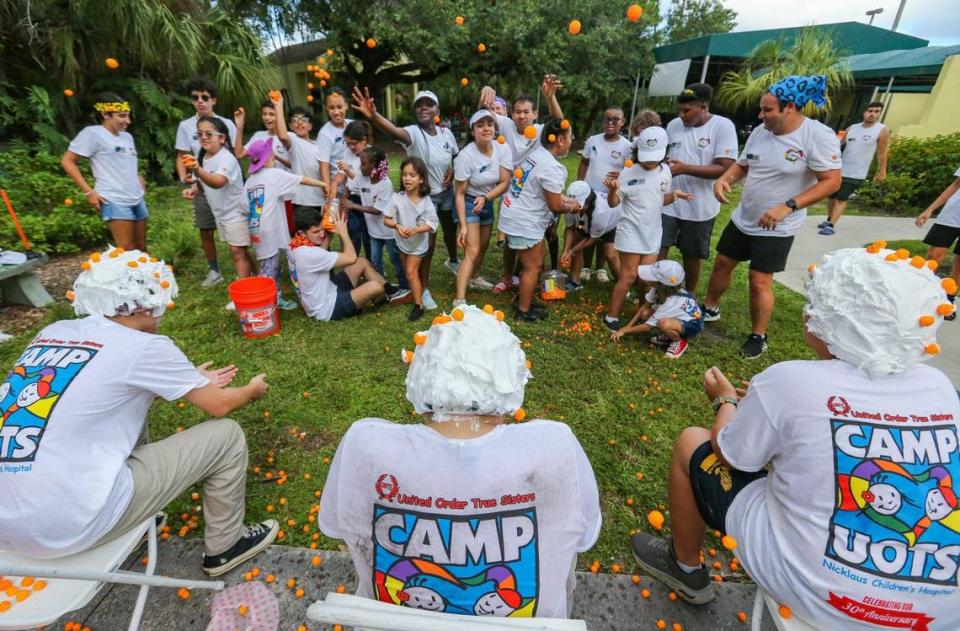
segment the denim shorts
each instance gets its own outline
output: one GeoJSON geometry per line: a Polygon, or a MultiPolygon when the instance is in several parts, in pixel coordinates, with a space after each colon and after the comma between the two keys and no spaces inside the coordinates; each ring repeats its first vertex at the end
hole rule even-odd
{"type": "Polygon", "coordinates": [[[353,284],[346,272],[341,271],[332,277],[332,281],[337,288],[337,294],[333,310],[330,319],[332,321],[339,320],[359,314],[360,310],[351,297],[351,292],[354,288],[353,284]]]}
{"type": "Polygon", "coordinates": [[[702,318],[682,322],[683,328],[682,327],[681,337],[685,339],[692,339],[701,333],[704,327],[704,322],[702,318]]]}
{"type": "Polygon", "coordinates": [[[444,210],[449,211],[454,209],[454,188],[451,186],[437,194],[431,194],[430,197],[433,202],[438,215],[444,210]]]}
{"type": "MultiPolygon", "coordinates": [[[[493,200],[488,200],[482,208],[480,213],[474,213],[473,210],[476,197],[465,193],[465,212],[467,224],[477,223],[482,226],[491,225],[494,221],[494,207],[493,200]]],[[[459,223],[458,217],[455,207],[452,213],[454,222],[459,223]]]]}
{"type": "Polygon", "coordinates": [[[507,245],[512,250],[527,250],[534,247],[540,243],[543,239],[531,239],[519,236],[507,235],[507,245]]]}
{"type": "Polygon", "coordinates": [[[126,221],[136,221],[147,220],[149,213],[145,201],[141,200],[137,205],[127,206],[118,205],[107,201],[101,202],[101,217],[103,221],[119,220],[126,221]]]}

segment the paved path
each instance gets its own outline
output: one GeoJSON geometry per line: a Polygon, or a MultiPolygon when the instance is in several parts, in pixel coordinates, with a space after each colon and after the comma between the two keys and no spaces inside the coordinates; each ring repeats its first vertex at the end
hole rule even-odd
{"type": "MultiPolygon", "coordinates": [[[[785,271],[774,276],[777,281],[794,290],[803,294],[808,265],[819,260],[825,252],[848,247],[859,247],[880,239],[888,241],[907,239],[922,239],[928,229],[917,229],[912,218],[851,216],[842,219],[835,234],[831,236],[822,236],[817,233],[816,225],[822,220],[823,216],[810,216],[806,221],[792,248],[785,271]]],[[[943,351],[929,363],[942,370],[950,379],[956,388],[960,389],[960,318],[956,321],[944,323],[937,335],[943,351]]]]}
{"type": "MultiPolygon", "coordinates": [[[[636,587],[628,575],[578,573],[578,582],[575,594],[573,617],[586,620],[589,631],[648,631],[655,628],[656,621],[663,618],[669,630],[674,622],[680,623],[685,631],[742,631],[748,627],[737,620],[737,612],[743,611],[750,615],[755,593],[754,584],[722,583],[719,597],[707,606],[697,607],[679,601],[671,602],[667,597],[668,589],[645,579],[636,587]],[[646,587],[652,592],[648,600],[640,597],[640,589],[646,587]]],[[[281,615],[280,631],[295,631],[302,623],[311,631],[329,631],[331,627],[306,621],[307,607],[342,584],[352,593],[356,586],[351,560],[346,552],[315,551],[287,546],[272,546],[257,558],[222,577],[228,586],[242,582],[242,573],[256,566],[261,568],[261,580],[269,573],[276,575],[276,581],[269,586],[279,600],[281,615]],[[294,577],[307,594],[298,600],[284,582],[294,577]],[[318,553],[325,561],[318,567],[312,567],[310,561],[318,553]]],[[[175,589],[152,588],[148,600],[140,631],[204,631],[209,619],[213,592],[195,590],[189,600],[179,600],[175,589]]],[[[123,585],[105,587],[89,605],[48,627],[53,630],[62,629],[67,620],[80,621],[94,631],[122,631],[126,628],[136,595],[136,587],[123,585]]],[[[156,573],[181,578],[203,579],[200,569],[202,546],[199,540],[172,540],[161,545],[156,573]]],[[[142,571],[140,560],[144,552],[139,550],[124,565],[134,571],[142,571]]],[[[762,627],[765,631],[776,629],[766,613],[762,627]]]]}

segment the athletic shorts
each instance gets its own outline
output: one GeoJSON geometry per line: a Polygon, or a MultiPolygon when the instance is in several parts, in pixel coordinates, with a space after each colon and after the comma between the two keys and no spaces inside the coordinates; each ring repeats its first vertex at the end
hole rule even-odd
{"type": "Polygon", "coordinates": [[[614,244],[616,236],[616,227],[615,227],[605,233],[598,238],[599,242],[605,244],[614,244]]]}
{"type": "Polygon", "coordinates": [[[830,199],[835,199],[841,201],[847,201],[851,196],[855,192],[861,187],[865,180],[861,179],[843,177],[841,187],[834,194],[830,196],[830,199]]]}
{"type": "Polygon", "coordinates": [[[955,254],[960,254],[960,228],[951,226],[944,225],[939,223],[934,223],[922,241],[929,246],[948,248],[956,242],[954,249],[955,254]]]}
{"type": "Polygon", "coordinates": [[[346,272],[342,271],[333,276],[331,280],[337,288],[337,294],[333,310],[331,314],[330,320],[333,321],[339,320],[359,314],[361,310],[354,302],[351,295],[354,286],[346,272]]]}
{"type": "Polygon", "coordinates": [[[216,221],[211,208],[201,188],[193,199],[193,206],[195,227],[201,230],[214,230],[217,228],[216,221]]]}
{"type": "Polygon", "coordinates": [[[245,247],[251,245],[251,241],[249,231],[249,225],[247,221],[224,223],[217,220],[216,225],[220,239],[231,246],[245,247]]]}
{"type": "Polygon", "coordinates": [[[710,255],[710,245],[715,218],[703,221],[695,221],[682,219],[662,213],[661,218],[662,228],[661,249],[666,249],[675,246],[679,249],[682,255],[688,257],[693,257],[706,260],[710,255]]]}
{"type": "Polygon", "coordinates": [[[103,221],[121,220],[122,221],[136,221],[147,220],[149,213],[145,201],[142,200],[136,204],[128,206],[124,205],[120,205],[106,201],[101,202],[100,212],[103,221]]]}
{"type": "Polygon", "coordinates": [[[714,452],[710,441],[705,441],[692,454],[689,465],[689,472],[692,490],[699,513],[710,528],[726,533],[725,519],[728,511],[738,493],[752,482],[768,475],[766,470],[755,472],[743,472],[729,467],[721,462],[714,452]]]}
{"type": "Polygon", "coordinates": [[[739,230],[732,220],[725,227],[717,244],[716,249],[718,253],[737,261],[750,261],[750,269],[756,271],[764,273],[773,273],[780,272],[785,269],[788,257],[794,238],[793,236],[770,236],[748,235],[739,230]]]}

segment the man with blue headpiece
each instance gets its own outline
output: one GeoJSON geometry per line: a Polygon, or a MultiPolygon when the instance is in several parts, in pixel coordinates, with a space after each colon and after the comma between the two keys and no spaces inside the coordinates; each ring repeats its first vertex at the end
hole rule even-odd
{"type": "Polygon", "coordinates": [[[784,270],[792,243],[806,216],[806,208],[836,192],[841,184],[841,153],[839,139],[829,127],[803,115],[803,109],[811,102],[820,107],[826,106],[826,76],[789,76],[772,85],[760,100],[759,118],[764,124],[751,133],[738,160],[714,184],[714,194],[724,204],[733,184],[744,180],[742,197],[717,243],[717,258],[703,306],[704,318],[707,322],[720,320],[719,300],[731,284],[734,270],[740,262],[750,261],[750,301],[751,333],[739,351],[747,360],[759,357],[767,348],[766,328],[774,307],[773,274],[784,270]]]}

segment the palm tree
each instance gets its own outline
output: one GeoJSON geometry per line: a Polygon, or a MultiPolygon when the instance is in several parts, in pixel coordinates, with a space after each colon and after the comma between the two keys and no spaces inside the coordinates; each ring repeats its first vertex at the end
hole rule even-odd
{"type": "Polygon", "coordinates": [[[808,28],[800,30],[789,48],[783,39],[766,41],[757,46],[743,62],[738,71],[728,71],[723,75],[716,97],[717,104],[737,111],[754,108],[771,85],[788,75],[826,75],[828,88],[827,105],[822,109],[810,101],[803,110],[805,115],[814,115],[831,110],[832,102],[830,91],[852,84],[852,74],[843,59],[846,55],[836,46],[833,35],[818,29],[808,28]]]}

